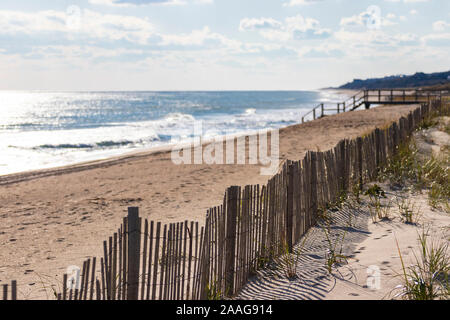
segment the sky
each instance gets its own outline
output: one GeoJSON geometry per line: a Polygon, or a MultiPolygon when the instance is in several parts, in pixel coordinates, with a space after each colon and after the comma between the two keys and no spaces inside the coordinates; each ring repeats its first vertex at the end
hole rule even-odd
{"type": "Polygon", "coordinates": [[[357,78],[383,77],[387,75],[450,71],[450,0],[165,0],[39,0],[1,0],[0,5],[0,90],[7,90],[240,90],[307,90],[339,85],[357,78]]]}

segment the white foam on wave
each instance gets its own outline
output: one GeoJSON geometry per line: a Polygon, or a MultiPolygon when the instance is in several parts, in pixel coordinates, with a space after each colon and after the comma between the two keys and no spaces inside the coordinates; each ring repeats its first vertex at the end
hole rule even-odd
{"type": "Polygon", "coordinates": [[[0,131],[0,152],[2,156],[0,160],[0,174],[5,174],[29,170],[73,164],[79,162],[101,159],[122,154],[126,152],[144,150],[169,144],[174,141],[189,141],[194,135],[193,127],[196,120],[202,120],[203,131],[202,135],[204,139],[209,139],[217,136],[243,134],[250,134],[260,130],[278,128],[299,122],[302,109],[289,109],[257,110],[253,108],[245,109],[242,114],[210,114],[197,119],[190,114],[178,113],[171,113],[159,119],[146,121],[110,124],[104,127],[80,129],[39,131],[0,131]]]}

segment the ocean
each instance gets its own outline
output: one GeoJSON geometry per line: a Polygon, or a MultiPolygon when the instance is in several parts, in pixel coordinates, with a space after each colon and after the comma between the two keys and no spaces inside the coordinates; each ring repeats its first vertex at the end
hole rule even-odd
{"type": "Polygon", "coordinates": [[[31,91],[0,91],[0,175],[44,168],[54,167],[115,156],[134,151],[141,151],[193,138],[193,121],[202,120],[204,138],[228,134],[252,133],[265,128],[273,129],[299,123],[303,114],[320,102],[341,101],[343,97],[335,92],[319,91],[273,91],[163,92],[53,92],[31,91]]]}

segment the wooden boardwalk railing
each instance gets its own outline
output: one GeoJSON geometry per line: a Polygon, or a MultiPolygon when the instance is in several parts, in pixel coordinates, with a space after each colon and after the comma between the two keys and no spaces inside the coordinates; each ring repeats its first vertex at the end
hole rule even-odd
{"type": "Polygon", "coordinates": [[[395,154],[399,145],[406,142],[413,131],[428,113],[441,107],[441,100],[435,100],[430,103],[424,104],[384,129],[376,129],[369,134],[352,140],[346,139],[339,142],[333,149],[323,152],[309,151],[301,161],[286,161],[279,172],[264,185],[231,186],[226,190],[222,204],[208,210],[204,224],[192,221],[165,224],[140,218],[138,208],[132,207],[128,209],[128,215],[114,234],[103,242],[103,257],[93,257],[84,262],[78,279],[64,274],[62,291],[56,295],[61,300],[190,300],[221,299],[232,297],[242,289],[257,270],[265,267],[270,260],[291,249],[316,221],[319,209],[333,203],[354,186],[359,186],[376,178],[379,170],[391,156],[395,154]]]}
{"type": "Polygon", "coordinates": [[[432,90],[410,89],[378,89],[376,90],[363,90],[358,92],[343,102],[332,103],[321,103],[306,113],[302,117],[302,123],[304,123],[308,116],[312,114],[312,120],[323,117],[331,113],[339,113],[349,111],[353,111],[364,105],[367,110],[373,104],[377,105],[382,104],[408,104],[429,103],[433,100],[442,100],[443,96],[450,96],[450,90],[432,90]]]}

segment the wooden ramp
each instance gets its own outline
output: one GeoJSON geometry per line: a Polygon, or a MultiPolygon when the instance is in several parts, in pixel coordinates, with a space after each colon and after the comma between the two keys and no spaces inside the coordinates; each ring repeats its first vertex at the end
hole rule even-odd
{"type": "Polygon", "coordinates": [[[372,105],[390,104],[391,105],[399,104],[400,105],[409,104],[428,103],[433,100],[440,99],[444,96],[450,96],[450,90],[432,90],[410,89],[378,89],[376,90],[364,90],[360,91],[345,101],[334,103],[321,103],[302,116],[302,123],[304,123],[306,118],[312,113],[312,120],[326,116],[327,114],[339,113],[349,111],[354,111],[363,105],[367,110],[372,105]]]}

